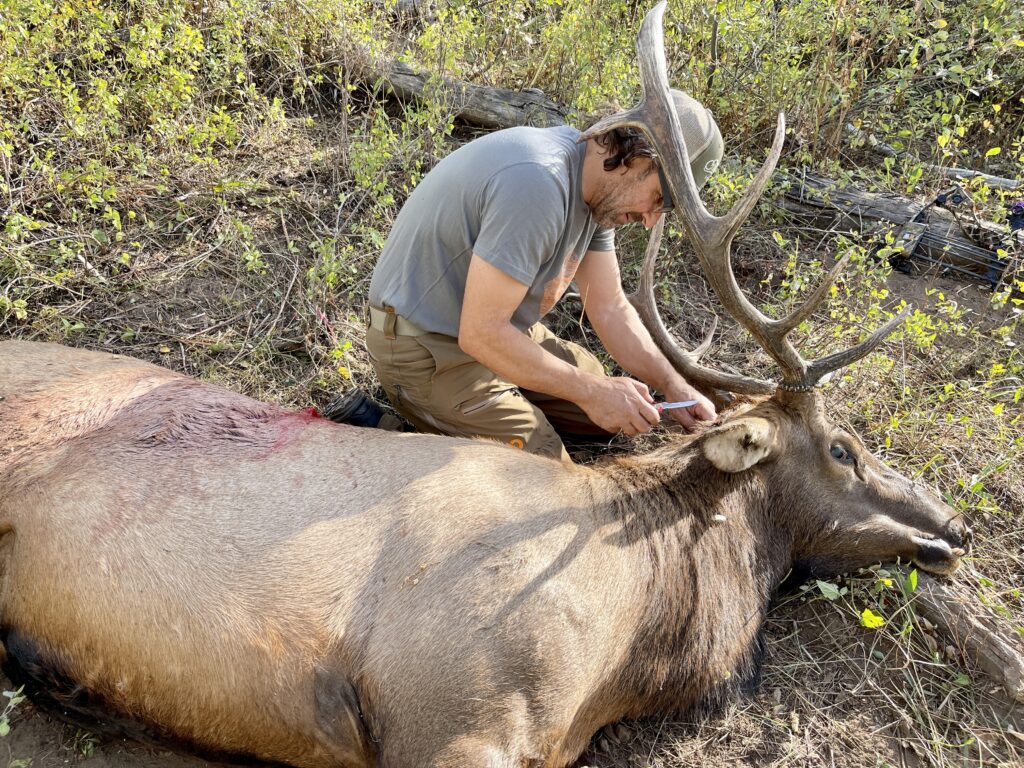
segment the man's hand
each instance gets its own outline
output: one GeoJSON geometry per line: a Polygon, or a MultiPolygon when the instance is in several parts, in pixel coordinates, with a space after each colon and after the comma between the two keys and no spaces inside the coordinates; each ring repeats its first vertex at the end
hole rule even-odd
{"type": "Polygon", "coordinates": [[[696,428],[699,421],[713,422],[717,417],[717,412],[712,402],[688,383],[682,382],[664,393],[667,400],[676,402],[690,400],[696,400],[698,404],[685,408],[676,408],[667,412],[688,432],[692,431],[696,428]]]}
{"type": "Polygon", "coordinates": [[[660,416],[653,404],[653,399],[646,385],[633,379],[621,377],[595,379],[595,386],[576,402],[591,420],[601,428],[611,433],[621,432],[631,437],[649,431],[653,425],[660,421],[660,416]]]}

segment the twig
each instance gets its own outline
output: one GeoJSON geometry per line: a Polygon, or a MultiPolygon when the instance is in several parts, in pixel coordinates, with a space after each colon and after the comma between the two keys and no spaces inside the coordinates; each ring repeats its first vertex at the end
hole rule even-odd
{"type": "MultiPolygon", "coordinates": [[[[277,313],[266,335],[268,339],[272,338],[275,329],[282,315],[300,271],[300,261],[297,255],[295,255],[293,276],[283,297],[277,313]]],[[[286,248],[290,249],[291,242],[285,220],[282,213],[280,217],[283,232],[285,236],[286,248]]]]}
{"type": "Polygon", "coordinates": [[[720,18],[718,13],[714,13],[710,43],[711,53],[711,60],[707,76],[706,87],[709,94],[714,94],[714,82],[719,64],[719,34],[720,18]]]}
{"type": "Polygon", "coordinates": [[[79,253],[75,255],[77,259],[83,266],[88,274],[101,282],[105,283],[107,281],[92,264],[87,260],[83,254],[79,253]]]}

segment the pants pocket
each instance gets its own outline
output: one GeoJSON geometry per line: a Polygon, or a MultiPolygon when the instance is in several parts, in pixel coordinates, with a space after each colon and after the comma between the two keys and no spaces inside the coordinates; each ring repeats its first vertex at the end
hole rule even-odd
{"type": "Polygon", "coordinates": [[[514,387],[510,387],[478,398],[474,398],[460,404],[456,407],[463,416],[471,416],[496,406],[504,397],[512,395],[519,395],[518,389],[514,387]]]}

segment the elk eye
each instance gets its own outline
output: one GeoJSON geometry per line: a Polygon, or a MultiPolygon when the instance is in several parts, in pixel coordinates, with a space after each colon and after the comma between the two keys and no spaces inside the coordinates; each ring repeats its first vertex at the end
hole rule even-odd
{"type": "Polygon", "coordinates": [[[846,448],[840,444],[835,444],[831,447],[830,452],[831,456],[842,464],[850,465],[854,464],[854,458],[846,448]]]}

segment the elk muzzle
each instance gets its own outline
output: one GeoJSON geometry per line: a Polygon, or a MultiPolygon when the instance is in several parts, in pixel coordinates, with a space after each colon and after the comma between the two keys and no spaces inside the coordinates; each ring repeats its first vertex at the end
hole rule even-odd
{"type": "Polygon", "coordinates": [[[961,558],[970,552],[973,536],[971,529],[958,518],[954,518],[947,525],[941,537],[930,537],[918,534],[912,537],[917,548],[913,559],[914,563],[924,570],[941,575],[948,575],[954,572],[959,566],[961,558]]]}

